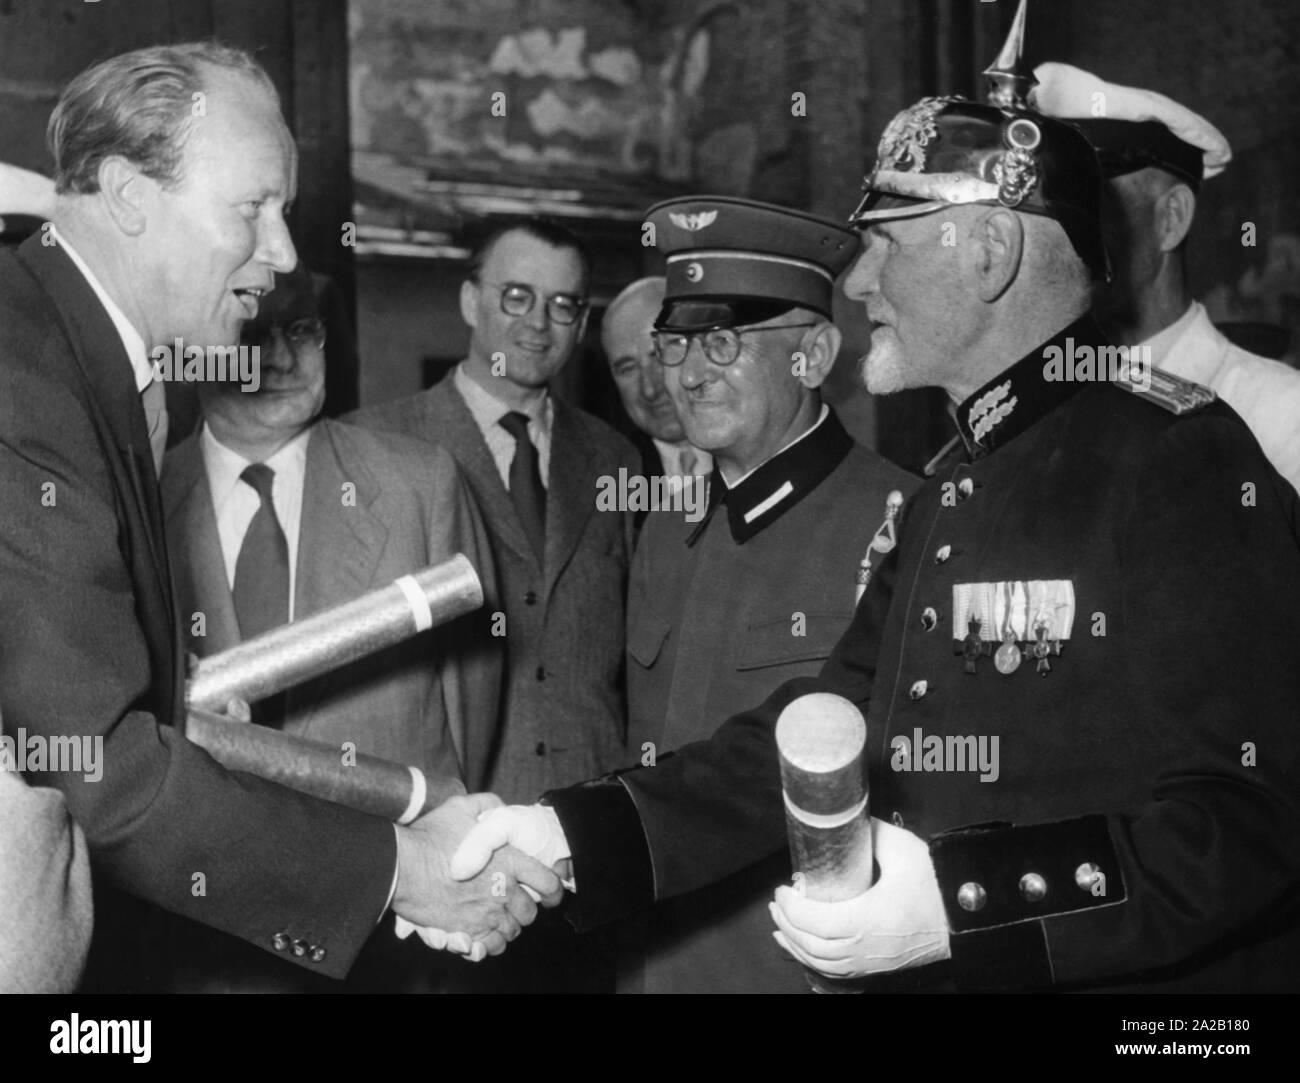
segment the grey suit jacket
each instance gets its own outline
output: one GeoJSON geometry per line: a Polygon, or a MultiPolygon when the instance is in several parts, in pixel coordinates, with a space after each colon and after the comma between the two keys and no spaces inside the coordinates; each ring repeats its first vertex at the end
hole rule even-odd
{"type": "Polygon", "coordinates": [[[486,519],[501,584],[507,643],[506,717],[492,752],[486,787],[509,801],[531,801],[547,789],[594,777],[621,765],[625,757],[624,623],[626,582],[634,531],[631,512],[596,511],[598,479],[623,467],[635,473],[640,459],[630,443],[600,421],[556,399],[549,471],[544,565],[537,560],[482,434],[450,379],[410,398],[362,410],[350,418],[368,427],[410,435],[441,444],[456,458],[486,519]]]}
{"type": "Polygon", "coordinates": [[[68,814],[63,794],[48,788],[29,788],[20,774],[0,767],[0,993],[25,992],[68,992],[75,988],[81,975],[92,931],[92,906],[88,854],[83,833],[68,814]]]}
{"type": "MultiPolygon", "coordinates": [[[[450,455],[426,444],[322,419],[314,425],[307,448],[294,603],[295,617],[307,616],[461,552],[473,562],[483,582],[488,605],[478,611],[289,691],[284,730],[335,746],[351,740],[360,751],[481,785],[498,719],[504,655],[501,639],[490,635],[490,613],[496,608],[496,583],[484,524],[450,455]],[[344,485],[355,485],[355,503],[344,500],[344,485]]],[[[187,646],[201,657],[227,649],[240,639],[197,433],[167,454],[161,481],[167,536],[172,555],[181,623],[187,646]],[[200,611],[204,616],[204,636],[195,635],[200,611]]]]}

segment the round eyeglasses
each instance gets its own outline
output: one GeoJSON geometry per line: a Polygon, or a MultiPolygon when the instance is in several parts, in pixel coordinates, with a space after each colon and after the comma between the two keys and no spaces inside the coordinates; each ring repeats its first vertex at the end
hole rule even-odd
{"type": "Polygon", "coordinates": [[[739,357],[741,336],[756,333],[813,327],[817,325],[814,321],[768,327],[726,328],[700,332],[686,333],[663,331],[653,333],[660,363],[668,367],[676,367],[684,362],[692,340],[700,338],[706,359],[719,366],[729,366],[739,357]]]}
{"type": "Polygon", "coordinates": [[[241,334],[241,345],[268,349],[272,345],[273,329],[277,327],[293,347],[297,347],[309,344],[322,349],[326,336],[325,327],[321,319],[314,317],[302,317],[283,324],[261,323],[245,324],[241,334]]]}
{"type": "MultiPolygon", "coordinates": [[[[504,314],[516,317],[529,315],[536,303],[538,297],[532,287],[518,283],[496,283],[484,282],[480,285],[489,286],[500,291],[500,307],[504,314]]],[[[578,320],[589,303],[584,299],[573,294],[558,293],[545,298],[545,310],[549,320],[560,325],[572,325],[578,320]]]]}

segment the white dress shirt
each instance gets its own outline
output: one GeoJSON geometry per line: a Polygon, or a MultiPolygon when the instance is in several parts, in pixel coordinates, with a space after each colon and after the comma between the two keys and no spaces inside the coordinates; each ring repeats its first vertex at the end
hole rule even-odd
{"type": "Polygon", "coordinates": [[[1194,301],[1182,317],[1147,340],[1151,363],[1158,368],[1209,387],[1241,416],[1278,472],[1300,491],[1300,372],[1281,362],[1261,357],[1233,345],[1212,323],[1203,305],[1194,301]]]}
{"type": "MultiPolygon", "coordinates": [[[[241,479],[241,473],[253,462],[223,445],[214,437],[209,426],[204,424],[200,438],[200,446],[211,495],[228,583],[233,592],[238,555],[246,533],[260,505],[260,499],[256,491],[241,479]]],[[[293,619],[297,553],[301,518],[307,446],[310,436],[309,427],[265,460],[265,465],[274,471],[272,502],[287,543],[289,562],[289,620],[293,619]]]]}
{"type": "MultiPolygon", "coordinates": [[[[515,438],[500,425],[500,420],[515,409],[493,395],[468,375],[463,362],[455,368],[452,377],[455,388],[461,395],[485,439],[504,486],[509,490],[509,472],[516,448],[515,438]]],[[[549,391],[536,406],[520,411],[529,417],[527,433],[538,454],[538,465],[543,487],[548,489],[549,465],[554,409],[549,391]]]]}
{"type": "Polygon", "coordinates": [[[713,463],[712,456],[709,452],[696,448],[687,441],[674,444],[655,438],[651,439],[659,455],[665,476],[707,476],[711,474],[713,463]],[[689,472],[684,468],[683,459],[688,451],[695,456],[695,462],[689,472]]]}

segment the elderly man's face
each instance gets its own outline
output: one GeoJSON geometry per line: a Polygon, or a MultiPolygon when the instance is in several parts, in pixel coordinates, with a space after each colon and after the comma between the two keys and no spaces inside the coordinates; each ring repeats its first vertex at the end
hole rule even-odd
{"type": "Polygon", "coordinates": [[[493,245],[480,271],[479,282],[467,281],[461,289],[461,312],[471,329],[470,360],[491,370],[499,354],[504,363],[504,377],[522,388],[543,389],[570,358],[585,326],[585,313],[568,326],[550,319],[546,302],[557,295],[583,300],[585,287],[581,261],[576,251],[551,245],[521,230],[503,234],[493,245]],[[502,291],[510,286],[525,287],[534,295],[530,311],[521,315],[509,315],[502,309],[502,291]]]}
{"type": "Polygon", "coordinates": [[[309,425],[323,409],[325,394],[325,332],[316,307],[309,274],[281,276],[258,316],[244,325],[241,344],[258,349],[260,384],[256,392],[245,392],[235,383],[208,383],[202,387],[204,412],[211,419],[215,414],[227,436],[258,444],[286,442],[309,425]]]}
{"type": "MultiPolygon", "coordinates": [[[[745,334],[745,328],[737,328],[741,347],[735,362],[720,366],[706,356],[703,337],[692,337],[682,364],[665,368],[665,381],[688,440],[697,447],[714,453],[721,463],[733,469],[750,470],[781,450],[807,393],[794,372],[794,357],[808,328],[745,334]]],[[[765,328],[809,322],[810,317],[793,311],[752,326],[765,328]]]]}
{"type": "Polygon", "coordinates": [[[285,207],[295,193],[297,155],[277,106],[261,86],[244,76],[214,68],[203,104],[205,115],[196,117],[182,154],[180,182],[172,189],[149,182],[144,230],[137,245],[143,288],[137,302],[145,317],[148,345],[171,345],[175,337],[202,348],[238,344],[241,323],[257,314],[260,292],[273,289],[275,273],[290,271],[298,260],[284,220],[285,207]]]}
{"type": "Polygon", "coordinates": [[[602,340],[624,408],[636,426],[654,438],[670,443],[680,443],[684,438],[684,429],[665,385],[664,369],[659,360],[652,336],[653,322],[661,306],[663,291],[647,288],[629,297],[606,317],[602,327],[602,340]]]}
{"type": "Polygon", "coordinates": [[[948,373],[960,359],[954,355],[955,332],[963,319],[960,307],[966,295],[960,274],[960,256],[965,238],[962,208],[947,208],[943,212],[873,223],[864,231],[862,252],[845,281],[846,296],[864,302],[873,327],[871,349],[861,363],[861,376],[872,394],[887,394],[910,388],[946,385],[948,373]],[[945,224],[952,223],[954,228],[945,232],[945,224]]]}

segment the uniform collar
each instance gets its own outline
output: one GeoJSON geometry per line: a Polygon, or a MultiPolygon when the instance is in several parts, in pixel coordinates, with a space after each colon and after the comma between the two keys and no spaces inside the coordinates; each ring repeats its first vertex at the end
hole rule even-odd
{"type": "Polygon", "coordinates": [[[708,488],[708,502],[704,516],[685,542],[692,547],[703,533],[716,509],[725,503],[731,535],[736,544],[743,544],[781,517],[832,473],[855,445],[833,410],[824,405],[818,423],[788,446],[728,488],[715,461],[708,488]]]}
{"type": "Polygon", "coordinates": [[[1047,351],[1055,347],[1067,358],[1073,356],[1072,350],[1085,345],[1094,349],[1107,343],[1105,335],[1090,316],[1084,315],[995,377],[956,407],[955,416],[960,436],[971,459],[977,460],[1012,440],[1084,388],[1087,382],[1064,379],[1046,380],[1047,351]]]}

